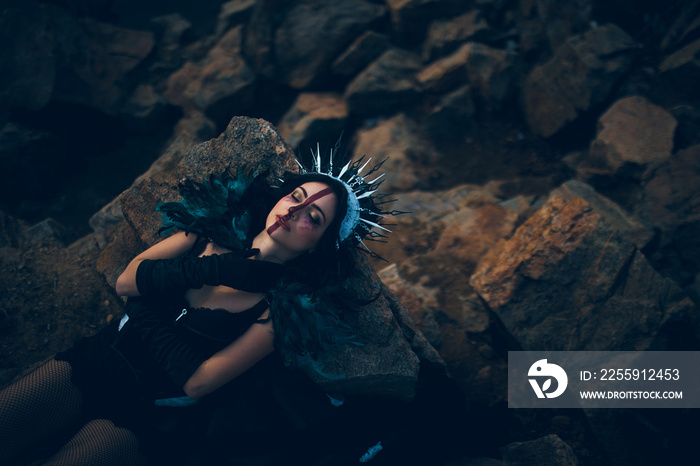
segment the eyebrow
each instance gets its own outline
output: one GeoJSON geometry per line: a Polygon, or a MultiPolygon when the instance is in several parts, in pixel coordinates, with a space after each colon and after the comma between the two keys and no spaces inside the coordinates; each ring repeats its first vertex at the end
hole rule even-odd
{"type": "MultiPolygon", "coordinates": [[[[325,223],[326,222],[326,218],[325,214],[321,208],[317,205],[315,204],[311,204],[311,206],[318,210],[321,214],[323,216],[324,222],[325,223]]],[[[308,198],[309,198],[308,194],[306,190],[301,184],[298,188],[301,189],[305,197],[305,202],[308,202],[308,198]]],[[[317,196],[319,194],[323,193],[321,197],[320,195],[318,198],[323,197],[328,194],[331,194],[327,192],[324,192],[328,190],[321,190],[313,196],[317,196]]]]}

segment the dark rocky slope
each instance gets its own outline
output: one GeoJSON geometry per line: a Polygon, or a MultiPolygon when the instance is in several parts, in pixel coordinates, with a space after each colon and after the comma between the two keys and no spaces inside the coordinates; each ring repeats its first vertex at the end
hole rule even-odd
{"type": "Polygon", "coordinates": [[[700,106],[699,97],[700,3],[693,1],[578,0],[564,5],[542,0],[349,0],[344,2],[252,0],[221,2],[213,12],[172,4],[145,10],[128,1],[10,1],[0,14],[0,207],[0,383],[4,383],[122,313],[110,285],[131,256],[155,240],[150,234],[157,220],[149,210],[170,183],[193,167],[210,170],[273,155],[284,165],[291,149],[306,155],[311,144],[333,145],[340,133],[353,156],[389,157],[385,187],[399,194],[397,209],[414,212],[398,219],[391,243],[374,248],[389,261],[372,263],[392,295],[380,316],[401,322],[404,336],[420,330],[408,349],[419,357],[405,367],[394,396],[415,382],[415,360],[430,361],[436,372],[444,367],[458,390],[457,421],[446,412],[416,416],[411,433],[396,431],[399,448],[421,444],[414,458],[433,464],[680,464],[693,445],[684,426],[698,416],[685,410],[600,411],[508,410],[505,406],[507,350],[519,349],[618,350],[697,350],[700,259],[700,106]],[[216,153],[210,163],[192,162],[216,153]],[[256,155],[254,140],[266,146],[256,155]]]}

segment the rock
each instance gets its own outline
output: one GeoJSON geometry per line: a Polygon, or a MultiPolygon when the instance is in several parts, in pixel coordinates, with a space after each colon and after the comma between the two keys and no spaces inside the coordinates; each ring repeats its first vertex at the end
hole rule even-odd
{"type": "Polygon", "coordinates": [[[56,43],[52,23],[57,20],[52,15],[68,16],[59,9],[32,1],[24,1],[5,7],[0,14],[0,39],[3,45],[0,49],[0,63],[2,63],[2,83],[0,87],[0,100],[4,105],[32,110],[36,110],[45,106],[51,98],[56,77],[56,43]]]}
{"type": "Polygon", "coordinates": [[[444,192],[412,192],[401,194],[395,208],[413,213],[395,218],[397,224],[390,236],[390,245],[378,245],[372,248],[395,264],[381,271],[380,275],[387,286],[395,292],[406,306],[418,328],[438,351],[445,363],[448,372],[465,394],[467,402],[476,406],[494,406],[505,399],[506,364],[494,349],[492,317],[466,279],[479,260],[501,240],[511,234],[521,214],[527,207],[518,203],[501,203],[486,189],[474,186],[461,186],[444,192]]]}
{"type": "Polygon", "coordinates": [[[453,52],[462,44],[468,41],[474,41],[478,42],[484,39],[488,35],[489,27],[486,21],[478,10],[474,10],[456,17],[444,20],[438,20],[431,23],[428,29],[427,36],[423,44],[423,48],[422,57],[425,62],[428,62],[444,56],[453,52]]]}
{"type": "Polygon", "coordinates": [[[177,13],[161,16],[152,19],[151,22],[156,26],[157,34],[156,47],[157,59],[150,67],[151,70],[160,70],[158,69],[173,70],[177,69],[183,64],[184,58],[182,50],[186,36],[192,27],[192,23],[177,13]]]}
{"type": "Polygon", "coordinates": [[[637,248],[641,250],[648,246],[654,238],[654,232],[648,223],[644,223],[638,218],[626,212],[617,204],[606,197],[596,192],[591,186],[579,181],[572,180],[566,182],[559,188],[552,191],[551,196],[567,200],[582,199],[588,203],[618,231],[627,239],[631,241],[637,248]]]}
{"type": "Polygon", "coordinates": [[[146,31],[136,31],[118,27],[88,19],[82,19],[75,22],[68,20],[59,25],[61,41],[57,51],[60,62],[54,86],[52,98],[59,101],[82,104],[102,111],[110,115],[118,115],[123,111],[122,106],[130,91],[127,75],[138,67],[154,49],[155,41],[153,33],[146,31]]]}
{"type": "Polygon", "coordinates": [[[141,84],[135,88],[133,92],[127,99],[124,106],[121,111],[125,116],[125,126],[132,131],[148,132],[153,131],[160,122],[165,113],[167,103],[164,97],[158,93],[152,85],[146,84],[141,84]]]}
{"type": "Polygon", "coordinates": [[[346,77],[353,76],[363,69],[388,49],[390,45],[389,38],[385,35],[372,31],[367,31],[361,35],[342,53],[333,61],[331,68],[334,74],[346,77]]]}
{"type": "Polygon", "coordinates": [[[550,137],[575,120],[583,113],[604,102],[609,98],[611,91],[628,70],[632,63],[637,45],[623,30],[614,25],[606,25],[591,30],[582,35],[571,37],[562,46],[557,49],[552,59],[543,65],[535,67],[525,80],[523,87],[524,110],[528,122],[534,133],[545,137],[550,137]]]}
{"type": "Polygon", "coordinates": [[[697,37],[697,34],[700,28],[700,4],[691,4],[679,11],[675,20],[670,26],[665,36],[660,44],[660,50],[666,50],[677,49],[693,37],[697,37]]]}
{"type": "Polygon", "coordinates": [[[228,121],[231,115],[242,114],[253,105],[256,76],[241,55],[242,27],[237,27],[227,32],[207,54],[203,60],[196,62],[188,62],[168,79],[165,96],[171,104],[182,107],[186,114],[197,110],[202,111],[217,122],[228,121]]]}
{"type": "Polygon", "coordinates": [[[465,11],[470,7],[470,3],[459,0],[387,0],[386,2],[390,12],[392,29],[394,38],[399,44],[410,46],[419,43],[423,37],[428,26],[435,19],[454,16],[465,11]]]}
{"type": "Polygon", "coordinates": [[[304,153],[308,153],[307,148],[315,149],[317,143],[324,145],[332,143],[341,136],[345,128],[348,117],[348,110],[345,102],[340,95],[333,93],[300,93],[292,106],[283,117],[277,126],[278,131],[284,140],[294,149],[303,149],[304,153]]]}
{"type": "Polygon", "coordinates": [[[496,233],[500,231],[507,231],[506,220],[514,222],[529,209],[529,202],[515,199],[503,203],[493,194],[492,187],[483,187],[472,185],[460,185],[444,191],[411,191],[400,194],[390,208],[411,213],[395,217],[392,221],[396,224],[389,243],[375,243],[372,249],[376,251],[390,263],[402,264],[413,256],[420,256],[433,252],[442,240],[440,253],[463,259],[470,258],[475,261],[469,265],[462,264],[462,268],[475,266],[478,258],[500,240],[496,233]],[[464,230],[469,232],[465,238],[458,238],[454,248],[448,247],[458,235],[464,221],[466,224],[464,230]],[[486,208],[489,212],[480,213],[481,208],[486,208]],[[508,210],[512,210],[517,214],[512,217],[508,210]],[[504,221],[500,226],[495,223],[504,221]],[[483,231],[484,238],[479,238],[483,231]]]}
{"type": "Polygon", "coordinates": [[[474,118],[476,110],[472,95],[472,90],[471,86],[464,86],[444,96],[436,106],[432,108],[424,120],[423,125],[425,132],[433,141],[443,143],[449,143],[455,141],[462,141],[469,135],[473,133],[475,123],[474,118]]]}
{"type": "Polygon", "coordinates": [[[180,120],[175,127],[173,132],[173,136],[159,156],[151,165],[145,173],[136,178],[133,184],[137,184],[143,179],[148,178],[158,181],[162,181],[169,180],[177,166],[186,153],[193,149],[196,145],[204,142],[214,137],[216,133],[216,125],[202,113],[195,111],[189,114],[180,120]]]}
{"type": "Polygon", "coordinates": [[[421,67],[420,59],[412,53],[396,49],[391,49],[383,54],[356,77],[347,87],[345,93],[345,98],[351,113],[362,116],[382,115],[388,116],[401,109],[413,106],[420,101],[421,89],[414,76],[421,67]]]}
{"type": "Polygon", "coordinates": [[[417,74],[417,79],[426,91],[438,93],[453,89],[466,83],[470,83],[477,91],[487,105],[493,108],[500,108],[512,94],[516,76],[515,71],[515,55],[505,50],[500,50],[481,44],[471,42],[464,45],[451,55],[433,63],[417,74]]]}
{"type": "Polygon", "coordinates": [[[611,107],[599,120],[597,138],[591,143],[590,154],[592,158],[604,160],[611,173],[622,178],[644,179],[660,163],[669,157],[673,151],[674,135],[677,123],[673,116],[664,109],[654,105],[642,97],[633,96],[624,98],[614,103],[611,107]]]}
{"type": "Polygon", "coordinates": [[[430,288],[420,284],[409,284],[401,275],[396,264],[392,264],[377,272],[382,281],[396,296],[409,313],[414,323],[432,346],[439,351],[442,345],[442,336],[439,324],[435,318],[434,312],[438,308],[436,296],[438,291],[437,288],[430,288]]]}
{"type": "Polygon", "coordinates": [[[479,457],[475,458],[467,458],[462,460],[454,461],[445,464],[444,466],[507,466],[507,463],[491,458],[485,457],[479,457]]]}
{"type": "Polygon", "coordinates": [[[50,218],[47,218],[26,229],[23,233],[23,245],[36,246],[46,242],[53,242],[64,246],[68,237],[68,233],[65,227],[50,218]]]}
{"type": "Polygon", "coordinates": [[[108,244],[114,240],[112,232],[116,226],[124,223],[124,218],[120,202],[115,199],[97,212],[89,220],[90,228],[93,230],[94,238],[97,243],[99,248],[102,249],[108,244]]]}
{"type": "Polygon", "coordinates": [[[549,47],[552,51],[556,50],[572,36],[585,33],[590,27],[595,1],[596,0],[577,0],[556,5],[546,0],[535,0],[534,2],[538,18],[542,26],[543,31],[548,41],[549,47]]]}
{"type": "Polygon", "coordinates": [[[700,127],[700,108],[689,103],[683,103],[667,109],[678,122],[676,129],[674,140],[674,150],[677,151],[700,143],[700,135],[697,131],[697,128],[700,127]]]}
{"type": "Polygon", "coordinates": [[[245,42],[245,55],[258,73],[272,80],[300,90],[317,86],[328,76],[330,65],[343,50],[361,34],[379,22],[385,14],[386,10],[384,6],[365,0],[349,0],[341,2],[319,2],[315,0],[304,0],[296,2],[278,2],[274,0],[259,0],[249,24],[245,42]]]}
{"type": "Polygon", "coordinates": [[[385,174],[382,189],[388,192],[400,192],[428,187],[439,174],[435,167],[438,157],[437,152],[424,139],[420,137],[418,125],[403,114],[399,114],[387,120],[379,122],[376,126],[357,130],[352,159],[356,160],[363,156],[371,157],[376,161],[381,161],[388,158],[382,167],[385,174]]]}
{"type": "Polygon", "coordinates": [[[626,350],[667,350],[675,338],[679,344],[691,344],[694,338],[684,339],[676,335],[684,325],[691,334],[697,331],[691,315],[694,310],[693,304],[675,283],[654,271],[642,254],[588,203],[581,199],[566,200],[553,196],[500,247],[481,260],[470,282],[486,303],[496,314],[523,350],[596,350],[603,351],[626,350]]]}
{"type": "Polygon", "coordinates": [[[676,52],[665,58],[659,65],[659,81],[662,86],[669,88],[664,90],[674,96],[681,102],[695,98],[696,92],[695,84],[700,77],[700,39],[690,43],[676,52]]]}
{"type": "Polygon", "coordinates": [[[579,462],[572,448],[557,435],[551,434],[535,440],[512,443],[501,448],[500,451],[504,461],[510,466],[577,466],[579,462]]]}
{"type": "Polygon", "coordinates": [[[468,404],[483,408],[496,405],[505,400],[507,380],[506,364],[493,350],[492,329],[489,313],[465,280],[446,281],[440,284],[436,283],[448,272],[459,278],[459,262],[452,257],[441,255],[433,255],[416,261],[403,262],[401,269],[412,275],[411,280],[406,279],[396,266],[391,266],[381,271],[380,276],[385,285],[395,293],[408,311],[418,330],[439,353],[440,361],[449,375],[463,391],[468,404]],[[435,272],[441,268],[446,270],[437,277],[435,272]],[[423,270],[421,277],[416,281],[419,268],[423,270]]]}
{"type": "MultiPolygon", "coordinates": [[[[371,296],[379,288],[383,290],[379,298],[350,316],[365,346],[346,345],[333,353],[325,369],[330,373],[345,373],[346,377],[339,380],[327,380],[312,370],[308,375],[330,393],[340,392],[349,395],[363,395],[386,396],[407,400],[413,399],[421,358],[427,363],[440,364],[439,356],[415,327],[393,293],[382,286],[365,257],[357,251],[358,272],[350,277],[350,287],[360,296],[371,296]]],[[[142,244],[144,248],[157,242],[156,232],[160,224],[159,216],[154,210],[156,204],[177,197],[171,187],[174,181],[183,178],[197,178],[227,171],[233,175],[240,170],[255,167],[258,173],[270,170],[272,178],[277,178],[285,171],[297,169],[292,152],[269,122],[243,117],[234,117],[224,133],[217,138],[197,146],[184,156],[169,182],[159,182],[146,178],[122,194],[119,198],[129,229],[115,241],[121,248],[108,247],[100,258],[100,268],[108,279],[115,279],[115,271],[126,265],[110,262],[124,261],[138,253],[142,244]]]]}
{"type": "Polygon", "coordinates": [[[38,111],[53,100],[92,107],[110,115],[119,115],[124,100],[131,91],[127,74],[144,61],[154,47],[153,33],[143,31],[135,31],[110,25],[86,18],[76,19],[60,8],[31,1],[14,3],[3,11],[0,20],[3,46],[0,59],[3,64],[3,84],[0,88],[0,99],[12,107],[38,111]]]}
{"type": "Polygon", "coordinates": [[[61,138],[47,131],[41,131],[25,127],[8,121],[0,130],[0,192],[2,198],[10,201],[10,205],[17,203],[16,205],[28,204],[30,200],[37,199],[37,195],[56,183],[56,173],[60,171],[61,165],[66,162],[60,157],[47,157],[46,154],[60,154],[65,150],[61,138]]]}
{"type": "Polygon", "coordinates": [[[470,84],[476,89],[488,107],[500,110],[513,94],[516,79],[516,55],[506,50],[498,49],[481,44],[472,43],[467,64],[467,72],[470,84]]]}
{"type": "Polygon", "coordinates": [[[437,60],[417,73],[416,78],[426,92],[435,93],[441,93],[452,90],[469,82],[467,70],[467,64],[473,47],[472,43],[468,43],[459,48],[458,50],[446,57],[437,60]]]}
{"type": "MultiPolygon", "coordinates": [[[[124,196],[129,199],[142,196],[138,192],[145,186],[161,183],[174,183],[173,174],[184,155],[215,133],[214,125],[199,112],[195,112],[189,116],[184,118],[177,124],[174,134],[176,135],[145,173],[136,178],[132,185],[136,192],[126,191],[131,194],[123,194],[106,205],[90,218],[89,224],[93,231],[93,239],[97,242],[99,249],[112,249],[100,256],[99,271],[105,275],[110,285],[114,286],[122,267],[132,258],[122,252],[122,246],[115,247],[115,242],[120,245],[125,231],[129,228],[123,213],[121,200],[124,196]],[[115,263],[113,259],[116,255],[120,261],[115,263]],[[141,186],[142,181],[147,184],[141,186]],[[116,248],[117,253],[113,252],[116,248]]],[[[149,197],[149,202],[161,194],[157,192],[149,197]]],[[[150,219],[152,213],[147,211],[141,213],[150,219]]],[[[130,242],[127,252],[135,249],[130,242]]],[[[163,192],[164,196],[168,197],[172,192],[163,192]]],[[[126,234],[133,236],[133,231],[129,230],[126,234]]],[[[153,241],[146,239],[147,244],[153,241]]]]}
{"type": "Polygon", "coordinates": [[[518,12],[520,16],[518,23],[519,37],[517,42],[519,51],[528,62],[537,63],[541,63],[551,58],[551,50],[544,29],[545,27],[540,20],[537,13],[535,0],[520,2],[520,7],[518,12]]]}
{"type": "Polygon", "coordinates": [[[233,0],[225,3],[221,6],[221,10],[217,19],[215,31],[216,36],[220,37],[228,30],[238,25],[247,23],[251,17],[254,8],[258,0],[233,0]]]}
{"type": "Polygon", "coordinates": [[[697,239],[700,235],[700,196],[697,187],[700,182],[700,145],[695,145],[668,158],[656,168],[652,177],[643,184],[641,198],[635,207],[635,213],[659,231],[657,249],[651,259],[656,266],[673,277],[684,287],[693,286],[696,299],[700,295],[697,290],[699,280],[695,277],[700,271],[700,250],[697,239]]]}
{"type": "Polygon", "coordinates": [[[11,216],[0,210],[0,249],[5,248],[19,248],[23,238],[22,233],[26,227],[25,227],[21,221],[11,216]]]}
{"type": "Polygon", "coordinates": [[[146,176],[120,195],[119,199],[125,218],[137,234],[145,247],[150,246],[158,240],[157,232],[160,226],[160,219],[154,210],[157,203],[174,199],[178,194],[171,188],[184,178],[199,180],[212,174],[230,173],[232,176],[245,167],[255,167],[261,172],[271,168],[273,177],[279,177],[284,170],[295,170],[296,165],[290,158],[293,153],[272,126],[265,121],[242,117],[235,117],[224,132],[216,138],[197,145],[180,157],[180,161],[172,172],[160,174],[157,181],[146,176]]]}

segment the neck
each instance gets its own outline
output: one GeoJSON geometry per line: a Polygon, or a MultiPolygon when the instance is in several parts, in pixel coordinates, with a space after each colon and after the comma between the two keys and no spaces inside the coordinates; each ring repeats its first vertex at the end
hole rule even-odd
{"type": "Polygon", "coordinates": [[[282,264],[297,257],[299,254],[292,253],[280,247],[264,230],[254,238],[252,244],[252,248],[258,249],[259,251],[254,257],[254,259],[278,263],[282,264]]]}

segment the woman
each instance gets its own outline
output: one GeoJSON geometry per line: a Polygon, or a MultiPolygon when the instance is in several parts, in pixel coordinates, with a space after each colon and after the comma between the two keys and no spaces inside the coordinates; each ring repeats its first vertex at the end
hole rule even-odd
{"type": "Polygon", "coordinates": [[[116,293],[128,297],[125,316],[0,392],[0,464],[8,464],[38,451],[47,455],[45,464],[147,464],[148,441],[157,446],[153,427],[158,421],[153,407],[195,404],[243,375],[277,349],[286,364],[322,369],[323,350],[351,338],[332,297],[348,270],[348,246],[367,236],[382,236],[371,231],[380,212],[373,202],[376,185],[359,175],[366,165],[347,164],[338,176],[334,175],[332,155],[325,173],[318,153],[313,172],[289,177],[278,189],[265,186],[260,175],[243,190],[239,181],[227,184],[212,178],[209,184],[186,183],[181,190],[185,200],[159,206],[171,220],[165,228],[176,226],[184,228],[135,257],[117,280],[116,293]],[[220,219],[227,218],[222,230],[220,219]]]}

